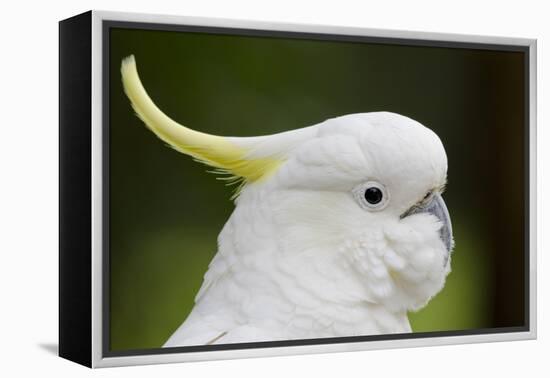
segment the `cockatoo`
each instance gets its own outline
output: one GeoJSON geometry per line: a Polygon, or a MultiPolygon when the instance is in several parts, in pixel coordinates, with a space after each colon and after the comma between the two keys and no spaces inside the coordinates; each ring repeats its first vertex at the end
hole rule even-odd
{"type": "Polygon", "coordinates": [[[163,347],[236,343],[412,332],[407,313],[421,308],[442,289],[450,269],[450,254],[454,244],[449,213],[441,196],[447,177],[447,157],[441,141],[435,133],[418,122],[399,114],[384,112],[343,115],[312,126],[271,135],[252,137],[222,137],[195,131],[173,121],[156,106],[145,91],[138,75],[135,58],[131,56],[122,61],[121,70],[124,89],[136,113],[150,130],[174,149],[243,181],[236,198],[234,210],[218,236],[218,251],[210,263],[190,314],[165,343],[163,347]]]}

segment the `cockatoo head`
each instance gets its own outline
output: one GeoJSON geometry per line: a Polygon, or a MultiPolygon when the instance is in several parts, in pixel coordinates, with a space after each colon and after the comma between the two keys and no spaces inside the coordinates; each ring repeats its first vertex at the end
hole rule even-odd
{"type": "Polygon", "coordinates": [[[365,298],[390,308],[412,310],[422,306],[441,289],[450,268],[449,257],[453,244],[450,218],[441,194],[446,183],[447,159],[442,143],[435,133],[414,120],[397,114],[382,112],[348,115],[328,120],[314,127],[314,132],[289,151],[284,163],[264,186],[270,194],[264,194],[264,199],[270,198],[274,217],[284,251],[315,250],[318,245],[338,251],[343,263],[363,280],[367,286],[365,298]]]}
{"type": "Polygon", "coordinates": [[[450,217],[441,195],[446,181],[447,159],[443,145],[436,134],[416,121],[397,114],[384,112],[353,114],[327,120],[316,125],[279,134],[247,138],[214,136],[195,131],[178,124],[162,113],[149,98],[140,81],[133,56],[124,60],[121,69],[125,90],[137,114],[154,133],[177,150],[243,180],[236,201],[230,235],[220,235],[220,245],[229,237],[240,239],[238,255],[259,256],[257,265],[277,266],[282,270],[291,271],[296,264],[297,281],[330,291],[336,282],[345,282],[337,301],[358,300],[383,305],[393,311],[406,311],[420,308],[443,287],[446,275],[450,272],[450,254],[453,244],[450,217]]]}

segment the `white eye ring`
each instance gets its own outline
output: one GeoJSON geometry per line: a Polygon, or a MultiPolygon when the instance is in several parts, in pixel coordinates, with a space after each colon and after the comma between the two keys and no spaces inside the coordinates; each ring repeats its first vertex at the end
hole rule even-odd
{"type": "Polygon", "coordinates": [[[390,198],[388,191],[384,185],[375,181],[370,181],[357,185],[352,191],[354,198],[363,209],[371,211],[379,211],[384,209],[388,205],[390,198]]]}

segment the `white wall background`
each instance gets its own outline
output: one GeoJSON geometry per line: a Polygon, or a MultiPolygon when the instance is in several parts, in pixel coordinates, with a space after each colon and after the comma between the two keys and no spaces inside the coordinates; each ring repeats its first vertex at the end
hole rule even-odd
{"type": "Polygon", "coordinates": [[[454,377],[477,376],[548,376],[550,353],[549,330],[548,271],[545,256],[548,244],[548,203],[545,198],[549,177],[550,142],[547,128],[550,84],[545,71],[550,59],[546,44],[549,39],[549,14],[544,1],[428,1],[420,0],[336,1],[274,0],[262,2],[250,0],[215,1],[121,0],[117,2],[99,0],[95,1],[5,1],[1,9],[0,108],[0,178],[0,375],[5,377],[32,376],[78,377],[82,376],[175,377],[235,377],[262,376],[270,377],[399,376],[454,377]],[[97,9],[275,21],[423,31],[529,37],[538,39],[539,55],[538,125],[539,129],[539,214],[538,218],[539,248],[538,302],[539,306],[539,340],[531,341],[288,357],[110,369],[91,371],[54,356],[54,349],[57,342],[57,108],[57,72],[58,66],[57,21],[92,8],[97,9]]]}

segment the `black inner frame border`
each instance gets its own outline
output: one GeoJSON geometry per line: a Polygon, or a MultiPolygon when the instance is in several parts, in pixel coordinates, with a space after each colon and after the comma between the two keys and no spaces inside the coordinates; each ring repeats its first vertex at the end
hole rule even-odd
{"type": "Polygon", "coordinates": [[[102,230],[103,234],[102,247],[103,260],[102,267],[102,340],[101,351],[102,357],[117,357],[229,350],[302,346],[325,344],[324,345],[373,341],[399,340],[506,333],[529,332],[530,328],[530,173],[530,51],[530,46],[517,45],[463,42],[385,37],[380,37],[271,30],[252,29],[137,22],[110,20],[102,20],[102,27],[102,149],[102,194],[103,198],[102,209],[102,230]],[[110,351],[110,84],[111,80],[110,63],[110,31],[115,28],[194,33],[257,37],[349,42],[394,45],[520,52],[524,54],[524,222],[524,326],[408,333],[308,339],[258,342],[161,348],[138,349],[110,351]]]}

